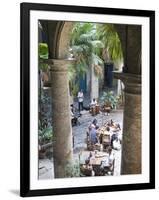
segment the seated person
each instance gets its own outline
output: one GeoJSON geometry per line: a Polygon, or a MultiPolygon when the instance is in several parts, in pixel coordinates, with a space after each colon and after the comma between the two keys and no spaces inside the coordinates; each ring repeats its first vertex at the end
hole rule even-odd
{"type": "Polygon", "coordinates": [[[111,118],[110,125],[111,123],[111,127],[115,127],[115,124],[111,118]]]}
{"type": "Polygon", "coordinates": [[[90,104],[90,112],[93,116],[97,114],[96,108],[97,102],[94,97],[90,104]]]}
{"type": "Polygon", "coordinates": [[[70,112],[71,119],[75,118],[74,117],[74,115],[71,109],[70,112]]]}
{"type": "Polygon", "coordinates": [[[104,143],[104,138],[110,138],[109,139],[110,142],[111,138],[111,131],[109,126],[107,127],[106,128],[106,129],[103,134],[103,141],[104,143]],[[107,137],[105,137],[105,136],[106,136],[107,137]]]}
{"type": "Polygon", "coordinates": [[[113,144],[114,140],[115,140],[119,137],[118,136],[116,132],[114,132],[111,137],[111,145],[113,148],[113,144]]]}
{"type": "Polygon", "coordinates": [[[107,127],[107,126],[111,128],[114,128],[116,124],[115,123],[112,119],[111,120],[106,122],[105,124],[104,122],[104,126],[107,127]]]}
{"type": "Polygon", "coordinates": [[[92,122],[88,127],[88,133],[90,133],[91,129],[96,127],[95,126],[92,122]]]}
{"type": "Polygon", "coordinates": [[[73,107],[72,105],[70,111],[71,121],[72,125],[77,125],[78,120],[77,116],[73,113],[73,107]]]}
{"type": "Polygon", "coordinates": [[[111,167],[109,167],[112,171],[113,165],[113,163],[115,158],[111,147],[108,148],[109,160],[109,166],[111,167]]]}
{"type": "Polygon", "coordinates": [[[90,164],[88,159],[85,160],[85,164],[83,164],[80,168],[81,173],[85,175],[86,176],[92,176],[93,169],[91,164],[90,164]]]}
{"type": "Polygon", "coordinates": [[[90,132],[92,128],[95,128],[96,130],[100,127],[99,126],[96,119],[94,119],[90,125],[88,127],[88,132],[90,132]]]}
{"type": "Polygon", "coordinates": [[[119,138],[118,140],[118,136],[113,142],[113,146],[112,144],[113,148],[113,149],[118,150],[122,149],[121,148],[121,144],[119,138]]]}
{"type": "Polygon", "coordinates": [[[120,131],[121,130],[120,125],[119,123],[115,125],[115,128],[118,130],[116,131],[120,131]]]}
{"type": "Polygon", "coordinates": [[[73,104],[70,105],[70,107],[73,114],[75,112],[75,108],[73,104]]]}
{"type": "Polygon", "coordinates": [[[98,143],[97,132],[95,128],[95,126],[91,125],[91,129],[89,133],[91,144],[95,144],[98,143]]]}
{"type": "Polygon", "coordinates": [[[121,130],[120,125],[119,123],[114,123],[114,126],[112,127],[112,131],[116,131],[117,132],[121,130]]]}
{"type": "Polygon", "coordinates": [[[90,106],[92,107],[97,105],[97,102],[95,98],[93,98],[93,100],[91,102],[90,106]]]}
{"type": "Polygon", "coordinates": [[[96,118],[95,118],[92,123],[95,127],[95,129],[98,129],[99,127],[98,123],[96,118]]]}
{"type": "MultiPolygon", "coordinates": [[[[105,122],[105,125],[103,126],[105,126],[101,133],[100,132],[99,138],[100,144],[103,144],[104,143],[104,139],[108,137],[105,135],[111,135],[109,133],[110,128],[109,130],[109,125],[108,127],[105,122]],[[107,130],[108,130],[108,134],[107,134],[107,130]],[[106,137],[105,138],[105,136],[106,136],[106,137]]],[[[110,138],[109,136],[109,140],[110,142],[110,138]]]]}
{"type": "Polygon", "coordinates": [[[101,163],[101,167],[102,169],[106,169],[108,171],[112,171],[113,167],[114,157],[112,150],[112,149],[110,146],[108,149],[108,155],[104,157],[104,158],[101,163]]]}
{"type": "Polygon", "coordinates": [[[106,127],[106,129],[102,135],[100,139],[101,143],[102,141],[103,146],[103,150],[106,150],[108,146],[109,147],[111,144],[111,134],[110,127],[106,127]]]}
{"type": "Polygon", "coordinates": [[[118,138],[120,142],[121,145],[122,141],[122,135],[121,131],[119,132],[118,133],[118,138]]]}
{"type": "Polygon", "coordinates": [[[111,123],[108,121],[103,124],[105,125],[103,126],[108,127],[106,126],[111,127],[111,123]]]}

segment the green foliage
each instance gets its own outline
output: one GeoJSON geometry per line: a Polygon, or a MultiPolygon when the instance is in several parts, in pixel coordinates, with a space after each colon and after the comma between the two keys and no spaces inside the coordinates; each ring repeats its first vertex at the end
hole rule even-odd
{"type": "Polygon", "coordinates": [[[43,71],[47,70],[48,66],[48,64],[42,63],[41,64],[40,59],[48,59],[48,45],[45,43],[39,43],[38,45],[38,49],[39,61],[39,65],[40,69],[44,70],[43,71]]]}
{"type": "Polygon", "coordinates": [[[84,42],[81,41],[82,39],[85,40],[84,38],[85,37],[80,35],[83,35],[90,32],[90,30],[91,32],[94,26],[92,23],[81,23],[79,22],[78,24],[77,22],[73,28],[71,36],[71,46],[78,45],[84,42]],[[78,38],[82,37],[81,38],[81,39],[78,38]]]}
{"type": "Polygon", "coordinates": [[[48,142],[51,142],[53,138],[52,125],[52,120],[50,110],[51,110],[49,105],[51,104],[51,99],[47,92],[42,89],[41,88],[41,93],[39,93],[39,114],[38,131],[38,137],[40,144],[44,144],[48,142]]]}
{"type": "MultiPolygon", "coordinates": [[[[84,23],[76,23],[73,29],[71,37],[72,37],[71,42],[71,47],[73,51],[73,53],[77,61],[77,63],[81,63],[85,66],[89,67],[91,65],[97,65],[102,68],[103,64],[103,59],[105,59],[103,56],[103,52],[107,52],[108,53],[107,57],[113,62],[122,61],[123,57],[122,48],[119,36],[115,29],[113,24],[104,24],[84,23]]],[[[96,75],[101,76],[101,74],[96,73],[96,75]]]]}
{"type": "Polygon", "coordinates": [[[95,54],[93,52],[92,54],[92,63],[94,63],[94,71],[97,77],[98,76],[100,78],[104,77],[103,76],[103,60],[95,54]]]}
{"type": "Polygon", "coordinates": [[[71,164],[67,164],[65,168],[65,176],[68,177],[80,177],[80,170],[79,161],[77,160],[75,161],[71,164]]]}
{"type": "Polygon", "coordinates": [[[41,130],[40,128],[38,132],[39,140],[42,144],[43,143],[49,142],[52,141],[53,137],[52,127],[51,126],[46,128],[45,128],[41,130]]]}
{"type": "Polygon", "coordinates": [[[48,59],[48,45],[45,43],[39,43],[38,46],[38,50],[39,58],[44,59],[48,59]]]}
{"type": "MultiPolygon", "coordinates": [[[[103,66],[103,60],[97,55],[99,54],[101,50],[100,49],[104,47],[102,42],[101,41],[97,39],[96,30],[96,25],[93,23],[76,23],[73,29],[71,37],[71,47],[73,54],[76,59],[76,72],[81,75],[84,74],[85,74],[89,67],[96,65],[98,65],[98,68],[103,66]]],[[[102,75],[101,74],[97,72],[96,75],[98,76],[102,75]]]]}
{"type": "Polygon", "coordinates": [[[84,66],[79,66],[80,64],[78,65],[69,65],[68,68],[68,76],[69,82],[71,93],[71,95],[76,96],[77,96],[77,95],[79,88],[78,84],[76,83],[75,82],[76,79],[78,74],[79,74],[83,71],[81,70],[83,69],[79,68],[84,66]],[[78,69],[75,68],[79,67],[78,68],[78,69]],[[78,71],[79,70],[81,71],[78,71]]]}
{"type": "Polygon", "coordinates": [[[99,40],[103,41],[104,47],[108,51],[110,59],[115,62],[116,61],[122,60],[123,58],[122,46],[121,45],[120,39],[117,32],[116,31],[113,24],[99,24],[97,27],[97,32],[99,40]]]}
{"type": "Polygon", "coordinates": [[[75,65],[69,66],[68,69],[68,74],[71,92],[73,96],[77,96],[77,91],[78,93],[79,87],[77,81],[81,76],[85,75],[88,70],[92,65],[94,66],[95,74],[101,78],[103,70],[102,72],[103,61],[98,55],[98,53],[103,46],[102,42],[98,40],[97,39],[96,32],[96,28],[95,24],[91,23],[75,23],[75,24],[72,31],[70,44],[71,50],[76,60],[75,65]]]}
{"type": "Polygon", "coordinates": [[[109,106],[111,106],[111,108],[115,108],[119,100],[119,96],[113,94],[115,93],[113,91],[109,91],[107,92],[103,92],[103,94],[101,98],[101,102],[102,101],[104,105],[109,106]]]}
{"type": "Polygon", "coordinates": [[[78,84],[74,84],[72,87],[72,94],[74,97],[77,96],[79,89],[79,88],[78,84]]]}
{"type": "Polygon", "coordinates": [[[68,77],[69,81],[73,81],[75,79],[76,75],[76,70],[74,65],[69,65],[68,68],[68,77]]]}

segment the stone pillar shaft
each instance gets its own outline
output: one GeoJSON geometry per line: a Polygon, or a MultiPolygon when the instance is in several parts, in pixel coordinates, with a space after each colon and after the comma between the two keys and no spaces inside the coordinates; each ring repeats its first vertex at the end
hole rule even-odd
{"type": "Polygon", "coordinates": [[[115,26],[115,27],[118,33],[121,43],[123,52],[124,64],[124,72],[134,74],[141,74],[141,35],[141,25],[126,25],[120,24],[116,25],[115,26]]]}
{"type": "Polygon", "coordinates": [[[141,77],[142,76],[138,75],[119,73],[114,73],[115,77],[121,79],[123,82],[125,86],[125,102],[124,109],[123,130],[122,151],[121,174],[139,174],[142,172],[141,169],[142,166],[141,161],[141,136],[142,134],[141,119],[141,77]]]}
{"type": "Polygon", "coordinates": [[[54,60],[49,60],[51,69],[52,94],[52,98],[53,120],[53,132],[55,140],[53,146],[54,170],[55,178],[60,178],[65,177],[65,173],[66,165],[71,163],[73,154],[72,147],[72,131],[70,114],[69,95],[69,87],[67,73],[67,68],[68,60],[58,60],[52,59],[54,60]]]}
{"type": "Polygon", "coordinates": [[[94,70],[94,66],[92,64],[91,69],[91,73],[90,71],[91,75],[90,73],[91,79],[91,90],[90,95],[91,101],[93,98],[98,99],[99,97],[99,82],[98,78],[95,74],[94,70]]]}

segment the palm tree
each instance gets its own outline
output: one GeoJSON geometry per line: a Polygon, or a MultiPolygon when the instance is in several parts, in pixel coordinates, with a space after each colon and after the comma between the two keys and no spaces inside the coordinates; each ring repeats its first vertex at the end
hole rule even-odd
{"type": "MultiPolygon", "coordinates": [[[[123,53],[120,39],[116,30],[113,24],[98,24],[97,29],[97,31],[98,39],[102,41],[104,45],[104,47],[102,51],[102,55],[104,62],[110,62],[108,63],[113,62],[118,70],[123,62],[123,53]]],[[[118,80],[118,96],[121,92],[121,96],[123,96],[122,91],[122,85],[120,80],[118,80]]]]}
{"type": "MultiPolygon", "coordinates": [[[[90,87],[92,84],[92,77],[94,72],[97,77],[101,77],[103,73],[102,72],[103,60],[98,56],[100,51],[104,46],[102,42],[97,38],[96,29],[96,24],[90,23],[76,23],[72,31],[71,38],[70,46],[74,56],[76,59],[76,66],[75,64],[76,71],[78,75],[82,75],[86,73],[89,69],[91,76],[90,75],[91,82],[90,87]]],[[[90,90],[92,95],[93,90],[91,86],[90,90]]]]}
{"type": "Polygon", "coordinates": [[[111,61],[115,62],[124,60],[123,59],[122,47],[121,44],[120,39],[117,32],[116,31],[113,24],[98,24],[97,29],[97,31],[98,39],[101,40],[104,45],[103,52],[102,51],[103,57],[104,59],[109,62],[111,61]]]}

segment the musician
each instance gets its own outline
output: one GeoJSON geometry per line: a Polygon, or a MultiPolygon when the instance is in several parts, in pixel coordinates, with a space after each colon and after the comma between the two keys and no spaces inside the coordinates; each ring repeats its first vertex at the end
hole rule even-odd
{"type": "Polygon", "coordinates": [[[90,106],[92,107],[97,105],[97,102],[95,98],[93,98],[93,100],[91,102],[90,106]]]}

